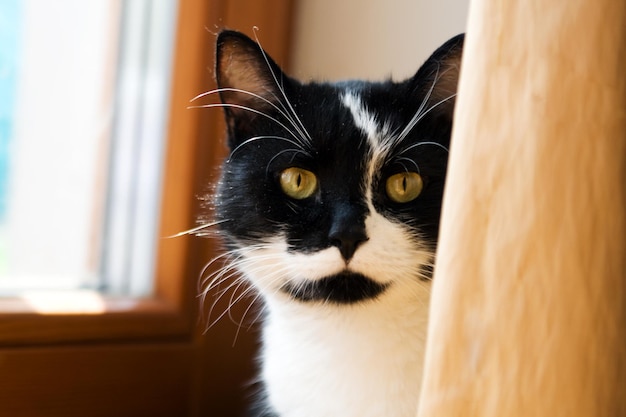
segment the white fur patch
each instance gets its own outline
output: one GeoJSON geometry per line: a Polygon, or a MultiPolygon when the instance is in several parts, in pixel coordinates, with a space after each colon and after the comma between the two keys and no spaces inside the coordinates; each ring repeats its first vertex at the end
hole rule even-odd
{"type": "Polygon", "coordinates": [[[368,111],[363,104],[361,99],[355,92],[347,92],[341,96],[342,103],[349,109],[353,117],[356,126],[364,133],[365,133],[372,147],[376,147],[380,136],[380,128],[374,115],[369,112],[368,111]]]}
{"type": "MultiPolygon", "coordinates": [[[[375,115],[368,111],[361,98],[354,92],[346,92],[341,97],[341,101],[350,111],[352,115],[356,126],[366,135],[370,150],[369,161],[365,181],[366,196],[369,201],[372,199],[371,190],[372,181],[375,174],[381,167],[390,150],[394,139],[391,133],[390,125],[385,121],[381,123],[377,120],[375,115]]],[[[372,208],[370,203],[370,210],[372,208]]]]}

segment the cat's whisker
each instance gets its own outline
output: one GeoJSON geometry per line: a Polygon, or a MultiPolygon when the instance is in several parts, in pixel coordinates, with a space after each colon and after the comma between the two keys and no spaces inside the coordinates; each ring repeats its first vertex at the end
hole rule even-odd
{"type": "Polygon", "coordinates": [[[402,134],[396,139],[401,142],[423,118],[431,111],[436,108],[440,105],[448,101],[453,98],[458,94],[454,93],[436,103],[423,112],[417,117],[411,120],[409,124],[402,134]]]}
{"type": "MultiPolygon", "coordinates": [[[[236,260],[236,251],[228,251],[219,255],[206,264],[202,271],[200,276],[204,277],[209,268],[217,262],[225,258],[229,261],[225,262],[223,267],[222,267],[217,271],[202,279],[200,283],[200,287],[204,286],[208,281],[213,279],[214,276],[222,271],[232,268],[230,267],[236,260]]],[[[209,286],[208,290],[212,289],[209,286]]]]}
{"type": "MultiPolygon", "coordinates": [[[[230,298],[232,302],[229,307],[230,308],[243,299],[247,297],[251,297],[253,302],[249,304],[244,311],[240,320],[236,321],[234,317],[231,316],[231,321],[239,326],[242,326],[244,319],[248,312],[251,308],[254,301],[258,299],[260,293],[254,288],[248,284],[247,284],[240,296],[236,300],[232,300],[233,297],[230,298]]],[[[237,289],[239,291],[239,285],[237,289]]]]}
{"type": "Polygon", "coordinates": [[[410,163],[411,164],[416,168],[416,172],[421,175],[421,172],[419,166],[416,161],[412,160],[413,159],[402,157],[394,158],[396,162],[402,165],[405,170],[405,172],[409,172],[410,170],[400,161],[405,161],[410,163]]]}
{"type": "Polygon", "coordinates": [[[306,155],[310,154],[298,143],[290,139],[279,136],[257,136],[246,140],[236,147],[230,154],[227,162],[230,162],[235,154],[243,147],[253,142],[260,140],[271,139],[285,141],[293,145],[298,148],[298,150],[306,155]]]}
{"type": "MultiPolygon", "coordinates": [[[[240,320],[237,322],[230,312],[229,312],[229,316],[232,322],[236,324],[237,328],[235,336],[233,342],[233,348],[236,343],[239,334],[241,329],[244,325],[244,322],[248,313],[257,303],[260,297],[259,293],[252,288],[248,287],[243,291],[242,295],[229,306],[229,310],[236,303],[240,302],[242,299],[250,297],[250,293],[255,294],[246,308],[243,313],[240,320]]],[[[253,326],[255,322],[259,317],[258,313],[254,320],[247,326],[247,331],[253,326]]]]}
{"type": "Polygon", "coordinates": [[[237,322],[232,315],[232,309],[235,305],[249,294],[252,290],[245,280],[241,279],[242,280],[237,280],[237,284],[232,290],[226,309],[228,316],[232,323],[237,324],[237,322]],[[237,294],[240,290],[242,286],[245,286],[238,296],[237,294]]]}
{"type": "MultiPolygon", "coordinates": [[[[227,265],[216,274],[207,288],[202,292],[201,299],[201,305],[205,304],[207,296],[211,293],[213,296],[213,301],[208,312],[207,318],[211,317],[215,308],[225,294],[234,289],[235,293],[242,284],[247,283],[246,279],[242,277],[239,271],[231,265],[227,265]],[[230,281],[226,287],[215,292],[217,288],[228,281],[230,281]]],[[[222,314],[220,314],[218,318],[210,322],[206,329],[211,328],[215,323],[220,320],[232,306],[232,299],[231,301],[222,314]]]]}
{"type": "Polygon", "coordinates": [[[210,292],[219,297],[228,291],[231,283],[225,288],[220,288],[222,284],[227,282],[234,278],[235,281],[241,277],[241,273],[237,268],[238,263],[234,261],[225,266],[215,273],[211,275],[204,281],[209,283],[208,284],[203,292],[205,298],[210,292]]]}
{"type": "Polygon", "coordinates": [[[266,245],[258,245],[249,247],[244,250],[234,250],[221,255],[215,258],[205,267],[204,271],[206,271],[210,265],[214,264],[218,260],[222,258],[229,258],[228,262],[220,269],[202,280],[202,286],[206,286],[204,293],[211,291],[240,270],[248,270],[252,273],[264,273],[267,267],[263,266],[254,267],[257,262],[264,261],[271,261],[276,259],[276,255],[261,255],[256,252],[266,247],[266,245]]]}
{"type": "Polygon", "coordinates": [[[299,212],[299,208],[294,202],[290,201],[286,201],[286,204],[289,209],[293,212],[297,214],[299,212]]]}
{"type": "Polygon", "coordinates": [[[293,155],[291,162],[294,159],[296,154],[301,153],[308,157],[309,153],[300,149],[286,149],[279,152],[271,158],[266,167],[266,175],[268,175],[271,166],[274,160],[281,156],[283,154],[289,152],[294,152],[294,157],[293,155]]]}
{"type": "Polygon", "coordinates": [[[255,39],[261,48],[260,49],[267,66],[273,78],[275,83],[283,97],[285,102],[295,119],[299,124],[309,141],[312,141],[311,137],[306,128],[300,119],[295,111],[282,86],[278,81],[277,77],[271,65],[268,57],[264,49],[263,49],[257,34],[259,28],[255,27],[254,31],[254,35],[255,39]]]}
{"type": "MultiPolygon", "coordinates": [[[[200,298],[201,300],[201,306],[204,306],[207,297],[213,290],[229,280],[234,277],[234,282],[240,279],[239,275],[237,271],[231,268],[225,268],[220,271],[219,275],[215,277],[215,281],[212,281],[210,285],[203,291],[200,298]]],[[[209,310],[208,316],[210,317],[215,306],[219,300],[223,295],[234,283],[229,283],[225,290],[221,290],[217,292],[216,297],[213,302],[209,310]]]]}
{"type": "MultiPolygon", "coordinates": [[[[286,98],[289,107],[286,107],[281,99],[272,94],[279,104],[282,110],[281,114],[288,120],[297,132],[301,135],[303,142],[304,142],[310,145],[312,142],[310,135],[296,114],[294,109],[286,98]]],[[[282,86],[278,88],[282,91],[282,86]]]]}
{"type": "Polygon", "coordinates": [[[232,92],[244,94],[249,95],[258,99],[270,105],[282,115],[287,117],[280,107],[279,107],[271,101],[264,97],[260,95],[246,90],[228,87],[224,87],[211,90],[200,94],[191,99],[190,102],[193,102],[201,98],[207,97],[207,96],[224,92],[232,92]]]}
{"type": "Polygon", "coordinates": [[[188,109],[213,108],[236,108],[254,113],[263,116],[276,123],[281,127],[287,131],[294,139],[299,140],[299,137],[290,129],[283,123],[274,117],[264,112],[258,110],[251,107],[246,106],[232,103],[216,103],[214,104],[209,104],[193,106],[188,106],[188,109]]]}
{"type": "MultiPolygon", "coordinates": [[[[205,332],[210,329],[225,316],[229,313],[229,311],[232,306],[233,305],[229,304],[228,305],[219,315],[219,316],[211,321],[206,328],[205,332]]],[[[218,296],[214,299],[208,314],[210,319],[212,315],[213,311],[217,305],[227,292],[223,292],[218,296]]],[[[234,288],[236,286],[241,285],[241,279],[237,279],[227,287],[229,290],[234,288]]]]}
{"type": "Polygon", "coordinates": [[[215,281],[212,281],[210,287],[207,287],[207,291],[205,291],[205,299],[210,293],[214,301],[214,303],[227,293],[230,289],[233,284],[236,283],[240,276],[240,274],[235,269],[229,268],[221,272],[220,275],[215,278],[215,281]],[[227,283],[226,288],[221,288],[222,285],[227,283]]]}
{"type": "MultiPolygon", "coordinates": [[[[215,89],[204,92],[197,95],[188,101],[191,103],[197,100],[214,94],[219,93],[222,91],[226,91],[231,90],[237,91],[239,89],[231,89],[223,88],[225,89],[220,88],[216,89],[215,89]]],[[[241,90],[242,93],[246,90],[241,90]]]]}
{"type": "MultiPolygon", "coordinates": [[[[229,292],[231,292],[227,307],[224,310],[217,318],[211,321],[207,328],[207,330],[214,326],[215,324],[225,316],[228,315],[232,322],[237,325],[237,323],[231,313],[232,307],[243,299],[247,297],[250,292],[257,291],[252,287],[248,286],[246,280],[238,276],[233,282],[229,284],[227,288],[219,292],[210,309],[209,316],[211,316],[213,311],[220,300],[229,292]],[[246,289],[236,296],[237,292],[245,283],[246,289]]],[[[285,277],[284,273],[286,269],[285,267],[280,270],[274,270],[268,274],[265,268],[259,268],[259,271],[263,271],[269,278],[273,276],[272,281],[277,281],[285,277]]],[[[253,303],[251,303],[239,324],[240,325],[247,312],[253,303]]],[[[254,301],[259,297],[257,296],[254,301]]]]}
{"type": "MultiPolygon", "coordinates": [[[[202,298],[205,299],[209,292],[215,292],[216,298],[212,306],[211,311],[222,296],[228,292],[233,286],[240,282],[245,282],[245,278],[241,277],[240,269],[246,260],[238,251],[233,251],[226,253],[231,260],[217,271],[203,279],[202,285],[207,287],[202,292],[202,298]],[[233,277],[235,279],[226,288],[216,291],[220,285],[232,279],[233,277]]],[[[219,257],[210,262],[214,263],[219,257]]]]}
{"type": "Polygon", "coordinates": [[[212,273],[205,277],[204,275],[209,268],[211,264],[216,260],[214,259],[211,263],[205,266],[201,274],[201,279],[198,285],[198,297],[200,302],[200,306],[203,307],[205,304],[207,296],[212,289],[218,286],[228,278],[224,278],[228,272],[229,268],[227,267],[221,268],[216,272],[212,273]]]}
{"type": "Polygon", "coordinates": [[[426,104],[429,100],[439,80],[447,73],[453,69],[450,67],[440,74],[440,64],[437,62],[437,69],[433,79],[433,81],[427,93],[421,103],[415,114],[403,130],[398,136],[398,141],[403,140],[413,129],[422,118],[434,108],[443,103],[456,96],[456,93],[452,94],[429,108],[425,112],[424,109],[426,104]]]}
{"type": "Polygon", "coordinates": [[[230,271],[225,271],[223,275],[219,277],[219,281],[212,284],[209,290],[215,298],[219,298],[228,293],[231,288],[233,284],[239,281],[240,274],[235,270],[228,270],[230,271]],[[225,288],[220,288],[222,284],[227,283],[225,282],[229,282],[225,288]],[[233,282],[230,282],[232,278],[233,282]]]}
{"type": "Polygon", "coordinates": [[[296,131],[301,137],[305,143],[310,143],[311,138],[301,123],[296,123],[300,121],[295,119],[289,113],[289,109],[287,109],[279,98],[274,96],[276,100],[280,105],[280,107],[270,100],[258,94],[245,90],[234,88],[219,88],[198,95],[190,100],[191,103],[201,98],[214,94],[224,92],[232,92],[249,95],[258,99],[269,105],[273,108],[288,121],[289,121],[296,131]]]}
{"type": "Polygon", "coordinates": [[[248,332],[263,316],[266,310],[266,307],[264,303],[258,301],[263,298],[258,291],[247,290],[249,292],[253,292],[255,295],[251,299],[241,318],[237,324],[237,328],[235,336],[233,342],[232,346],[234,347],[238,338],[241,328],[244,327],[244,322],[249,312],[255,307],[258,311],[256,315],[252,319],[249,324],[245,326],[248,332]]]}
{"type": "MultiPolygon", "coordinates": [[[[263,316],[266,310],[266,306],[262,301],[262,295],[257,291],[252,299],[249,305],[246,309],[244,313],[243,318],[245,318],[249,312],[255,306],[259,306],[257,313],[251,321],[247,328],[249,330],[253,325],[257,323],[259,319],[263,316]],[[261,300],[261,302],[258,301],[261,300]]],[[[243,326],[243,319],[241,323],[243,326]]]]}
{"type": "Polygon", "coordinates": [[[445,151],[449,153],[449,149],[440,143],[427,141],[425,142],[420,142],[407,147],[407,148],[402,149],[397,155],[401,155],[417,147],[426,145],[430,145],[439,147],[445,151]]]}
{"type": "Polygon", "coordinates": [[[437,70],[430,87],[412,118],[402,131],[397,137],[401,140],[406,137],[413,128],[417,122],[414,122],[415,119],[419,118],[421,114],[432,94],[439,78],[438,77],[440,69],[440,65],[441,64],[437,63],[437,70]]]}
{"type": "Polygon", "coordinates": [[[199,231],[219,225],[226,222],[230,221],[228,218],[223,220],[216,221],[209,223],[203,224],[187,230],[171,235],[163,237],[166,239],[176,238],[187,235],[196,235],[199,231]]]}

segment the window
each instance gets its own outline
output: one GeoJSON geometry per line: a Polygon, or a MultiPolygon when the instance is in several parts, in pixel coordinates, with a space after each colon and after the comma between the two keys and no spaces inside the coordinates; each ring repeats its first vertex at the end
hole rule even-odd
{"type": "MultiPolygon", "coordinates": [[[[5,247],[0,305],[0,416],[93,417],[155,417],[220,415],[224,417],[240,415],[246,394],[240,387],[252,376],[254,365],[254,334],[240,333],[235,347],[231,346],[238,327],[227,321],[219,322],[205,337],[198,318],[197,283],[202,267],[216,254],[215,242],[185,236],[174,239],[161,238],[194,227],[199,195],[205,192],[223,153],[220,137],[224,130],[221,113],[187,110],[191,97],[214,88],[212,74],[214,37],[212,33],[224,26],[250,31],[255,24],[265,29],[264,45],[282,60],[287,51],[291,1],[282,0],[261,3],[251,0],[186,0],[159,13],[162,1],[132,0],[68,1],[6,0],[1,7],[13,7],[8,14],[0,13],[0,71],[4,71],[7,54],[13,62],[23,62],[22,47],[3,47],[25,43],[24,15],[46,28],[49,46],[38,52],[27,69],[35,76],[46,75],[49,82],[34,88],[21,105],[17,71],[0,80],[0,118],[5,124],[8,107],[13,121],[24,104],[23,129],[40,129],[37,145],[29,144],[23,155],[30,162],[20,171],[38,185],[35,204],[28,205],[28,227],[41,223],[24,244],[24,263],[31,272],[23,274],[17,285],[5,278],[12,267],[7,252],[16,251],[5,228],[0,231],[5,247]],[[75,264],[58,269],[56,285],[40,277],[53,269],[35,261],[45,240],[55,243],[51,249],[75,264]],[[159,130],[165,139],[160,145],[137,153],[125,154],[122,148],[156,144],[146,132],[159,130]],[[158,22],[174,22],[169,35],[157,33],[143,50],[136,45],[144,41],[158,22]],[[90,174],[67,173],[60,180],[52,178],[81,162],[90,174]],[[86,208],[72,218],[70,230],[60,223],[67,210],[86,208]],[[41,140],[53,137],[53,129],[43,126],[59,126],[68,133],[58,142],[41,140]],[[60,233],[77,238],[74,250],[60,244],[60,233]],[[78,149],[70,146],[71,135],[90,139],[74,144],[86,152],[78,162],[78,149]],[[125,95],[124,84],[157,96],[125,95]],[[143,165],[147,156],[163,164],[158,173],[143,165]],[[156,194],[138,194],[150,180],[156,194]],[[49,171],[31,168],[37,164],[35,152],[49,171]],[[168,79],[170,84],[154,88],[157,78],[168,79]],[[83,196],[70,205],[64,195],[83,196]],[[11,106],[4,107],[5,91],[10,92],[11,106]],[[55,192],[47,187],[60,182],[65,186],[55,192]],[[40,107],[48,112],[37,118],[33,111],[40,107]],[[122,108],[141,117],[121,116],[122,108]],[[132,14],[142,17],[128,28],[132,14]],[[73,70],[57,69],[64,60],[73,70]],[[120,239],[115,228],[131,233],[120,239]],[[61,156],[54,157],[61,143],[65,146],[61,156]],[[147,279],[127,281],[128,276],[142,276],[147,279]],[[63,88],[60,79],[69,79],[70,87],[63,88]],[[85,192],[69,191],[71,183],[85,192]],[[132,249],[119,250],[118,241],[132,249]],[[134,244],[145,237],[146,247],[134,244]],[[81,10],[87,13],[80,18],[72,18],[81,10]],[[44,226],[53,231],[41,237],[44,226]],[[159,68],[148,75],[145,68],[159,68]],[[78,224],[88,225],[79,232],[78,224]],[[122,208],[113,207],[116,199],[122,208]]],[[[17,139],[5,140],[0,143],[0,208],[8,225],[9,204],[15,204],[11,192],[25,192],[11,185],[17,176],[14,163],[17,139]]]]}
{"type": "Polygon", "coordinates": [[[155,2],[141,1],[111,2],[107,0],[45,2],[47,1],[2,2],[0,14],[7,19],[2,41],[4,76],[0,79],[7,94],[2,95],[2,133],[0,137],[0,208],[0,293],[11,295],[54,289],[70,290],[89,289],[111,294],[146,295],[151,294],[163,147],[167,117],[172,45],[176,10],[174,0],[155,2]]]}

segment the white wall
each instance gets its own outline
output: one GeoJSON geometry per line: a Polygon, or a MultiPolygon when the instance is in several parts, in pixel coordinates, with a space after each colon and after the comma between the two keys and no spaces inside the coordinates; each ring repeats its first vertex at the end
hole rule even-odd
{"type": "Polygon", "coordinates": [[[395,79],[401,79],[413,74],[436,48],[452,36],[465,31],[466,20],[469,0],[300,0],[297,4],[294,29],[293,58],[290,66],[292,75],[305,80],[311,78],[329,80],[352,78],[382,79],[391,76],[395,79]]]}

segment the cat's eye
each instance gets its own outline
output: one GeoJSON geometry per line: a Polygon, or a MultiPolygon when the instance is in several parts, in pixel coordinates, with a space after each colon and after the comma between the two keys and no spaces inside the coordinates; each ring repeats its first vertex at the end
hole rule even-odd
{"type": "Polygon", "coordinates": [[[411,201],[418,197],[422,191],[424,184],[421,176],[415,172],[402,172],[389,177],[386,182],[386,193],[391,200],[397,203],[406,203],[411,201]]]}
{"type": "Polygon", "coordinates": [[[283,191],[286,195],[295,199],[304,199],[313,195],[317,188],[317,177],[311,172],[302,168],[290,167],[281,172],[280,179],[280,184],[283,191]]]}

